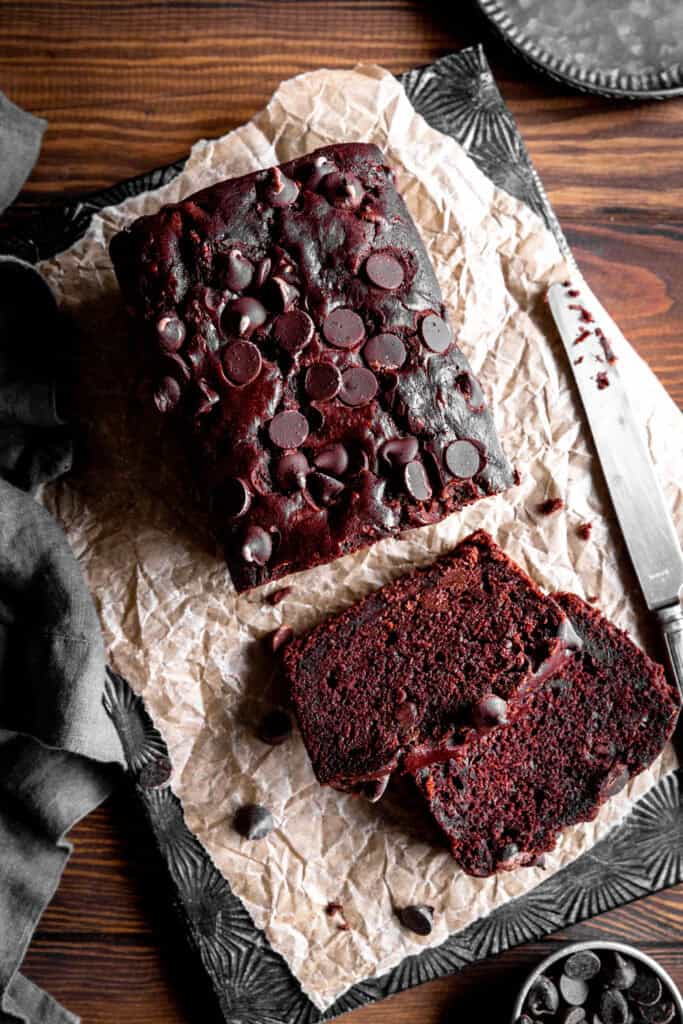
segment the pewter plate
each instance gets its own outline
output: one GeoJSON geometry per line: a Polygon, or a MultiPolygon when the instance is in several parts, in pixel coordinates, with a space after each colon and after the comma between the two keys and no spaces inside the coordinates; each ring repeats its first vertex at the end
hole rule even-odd
{"type": "MultiPolygon", "coordinates": [[[[155,845],[170,882],[183,933],[202,966],[226,1024],[314,1024],[442,976],[615,907],[683,881],[683,775],[681,770],[666,777],[638,802],[626,820],[586,854],[523,897],[507,903],[437,947],[407,958],[388,974],[355,984],[323,1014],[306,997],[283,959],[272,948],[185,823],[181,805],[166,783],[169,775],[168,750],[142,704],[124,679],[111,673],[107,688],[106,707],[120,735],[134,792],[143,809],[155,845]]],[[[490,180],[526,203],[542,216],[570,260],[569,248],[513,120],[501,98],[481,47],[450,54],[433,64],[399,76],[414,106],[433,127],[455,137],[490,180]]],[[[54,255],[81,237],[95,211],[171,180],[183,168],[183,160],[69,203],[45,204],[29,214],[20,208],[9,212],[0,241],[0,250],[34,261],[54,255]]]]}
{"type": "Polygon", "coordinates": [[[552,77],[577,89],[610,97],[628,99],[661,99],[683,95],[683,3],[679,0],[477,0],[478,6],[504,40],[526,60],[552,77]]]}

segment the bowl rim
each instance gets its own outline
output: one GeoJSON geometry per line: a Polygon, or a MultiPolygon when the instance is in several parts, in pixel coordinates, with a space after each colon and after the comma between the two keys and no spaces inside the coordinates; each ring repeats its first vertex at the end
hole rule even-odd
{"type": "Polygon", "coordinates": [[[668,990],[683,1022],[683,997],[672,977],[656,960],[636,947],[628,944],[610,940],[593,940],[566,944],[538,964],[528,975],[518,994],[511,1017],[511,1024],[516,1024],[533,983],[540,974],[555,963],[578,951],[607,949],[617,951],[643,963],[656,973],[668,990]]]}

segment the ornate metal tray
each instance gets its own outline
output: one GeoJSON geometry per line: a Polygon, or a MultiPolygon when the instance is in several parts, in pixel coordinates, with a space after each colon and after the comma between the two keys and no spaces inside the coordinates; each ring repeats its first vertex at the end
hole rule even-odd
{"type": "Polygon", "coordinates": [[[660,99],[683,95],[683,6],[679,0],[476,0],[479,7],[505,41],[532,65],[560,81],[580,90],[616,98],[633,99],[660,99]]]}
{"type": "MultiPolygon", "coordinates": [[[[408,958],[388,974],[356,984],[322,1014],[304,994],[282,958],[274,952],[184,822],[181,805],[167,785],[170,769],[166,747],[141,702],[122,678],[110,673],[105,704],[121,738],[135,795],[142,805],[154,841],[167,871],[184,932],[210,983],[226,1024],[315,1024],[501,952],[683,880],[683,785],[680,771],[665,778],[638,803],[628,819],[584,856],[525,896],[503,906],[435,948],[408,958]]],[[[481,47],[446,56],[436,63],[400,76],[414,107],[436,128],[454,136],[495,183],[526,202],[543,217],[567,255],[568,247],[512,118],[500,96],[481,47]]],[[[27,216],[20,210],[6,218],[7,231],[0,238],[0,249],[35,260],[62,250],[83,234],[94,211],[170,180],[182,168],[182,162],[136,178],[80,200],[43,207],[27,216]]]]}

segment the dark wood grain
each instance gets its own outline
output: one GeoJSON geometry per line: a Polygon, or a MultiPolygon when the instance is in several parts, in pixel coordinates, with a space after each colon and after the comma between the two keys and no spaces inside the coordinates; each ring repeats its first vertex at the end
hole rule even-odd
{"type": "MultiPolygon", "coordinates": [[[[461,46],[483,40],[504,96],[514,114],[585,275],[614,317],[678,402],[683,405],[683,100],[660,104],[616,104],[570,92],[534,74],[504,50],[465,1],[447,3],[400,0],[169,0],[0,0],[0,87],[17,103],[50,120],[43,151],[21,201],[27,204],[103,186],[183,156],[197,137],[218,135],[245,121],[264,104],[281,79],[320,66],[351,66],[358,61],[375,61],[396,72],[425,63],[461,46]]],[[[91,1024],[207,1024],[212,1008],[201,1001],[201,984],[174,930],[156,860],[144,840],[144,830],[129,799],[121,793],[74,829],[75,852],[61,886],[38,931],[26,961],[26,972],[91,1024]]],[[[515,991],[527,971],[561,941],[607,936],[633,942],[660,958],[683,987],[683,885],[467,970],[350,1015],[352,1024],[436,1024],[444,1019],[506,1021],[515,991]]]]}

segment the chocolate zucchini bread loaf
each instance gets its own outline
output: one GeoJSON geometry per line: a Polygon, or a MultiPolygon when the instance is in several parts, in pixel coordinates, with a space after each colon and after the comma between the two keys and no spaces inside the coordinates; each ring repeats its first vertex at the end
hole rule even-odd
{"type": "Polygon", "coordinates": [[[475,876],[533,863],[542,852],[552,849],[562,827],[592,818],[607,797],[654,760],[673,730],[680,700],[661,669],[595,610],[573,595],[545,596],[482,530],[463,541],[451,554],[388,585],[283,647],[282,663],[303,738],[319,781],[379,798],[394,770],[411,775],[462,869],[475,876]]]}
{"type": "Polygon", "coordinates": [[[513,481],[481,389],[453,336],[437,282],[423,244],[378,148],[356,143],[328,147],[283,165],[218,184],[136,222],[113,238],[110,253],[126,302],[140,322],[156,390],[158,411],[183,417],[211,508],[212,521],[238,590],[244,590],[294,571],[326,562],[408,527],[435,522],[472,501],[507,488],[513,481]]]}

